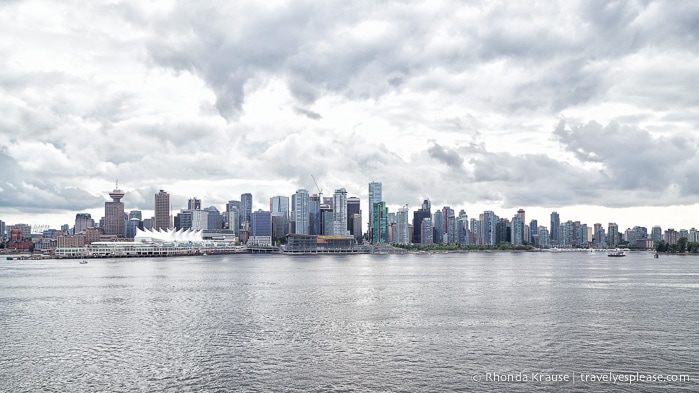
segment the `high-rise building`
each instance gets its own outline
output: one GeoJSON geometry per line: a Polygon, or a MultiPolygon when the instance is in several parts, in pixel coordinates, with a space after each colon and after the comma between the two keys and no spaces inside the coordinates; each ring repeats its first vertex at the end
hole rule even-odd
{"type": "MultiPolygon", "coordinates": [[[[424,244],[422,240],[422,232],[423,227],[421,224],[424,219],[431,219],[431,206],[429,200],[424,200],[420,208],[413,212],[413,229],[414,227],[412,243],[417,244],[424,244]]],[[[430,242],[432,241],[430,233],[430,242]]],[[[430,228],[431,226],[431,220],[430,222],[430,228]]]]}
{"type": "Polygon", "coordinates": [[[496,245],[496,229],[498,218],[493,211],[485,211],[481,216],[480,223],[481,221],[481,228],[480,235],[482,238],[482,245],[496,245]]]}
{"type": "Polygon", "coordinates": [[[444,243],[443,234],[444,236],[444,225],[443,212],[440,210],[436,210],[432,216],[433,232],[432,240],[434,244],[440,244],[444,243]]]}
{"type": "Polygon", "coordinates": [[[558,245],[558,230],[560,223],[560,217],[558,213],[554,211],[554,212],[551,213],[550,218],[550,232],[551,240],[554,242],[552,243],[558,245]]]}
{"type": "Polygon", "coordinates": [[[345,188],[339,188],[341,189],[336,189],[333,195],[333,235],[338,236],[348,236],[349,232],[347,229],[347,192],[345,188]]]}
{"type": "Polygon", "coordinates": [[[617,247],[619,243],[619,238],[618,225],[615,223],[609,223],[608,225],[607,238],[607,243],[609,247],[617,247]]]}
{"type": "Polygon", "coordinates": [[[347,229],[351,235],[356,236],[356,235],[351,218],[355,214],[361,214],[360,198],[356,197],[348,197],[347,200],[347,229]]]}
{"type": "Polygon", "coordinates": [[[201,210],[201,200],[195,197],[191,198],[190,198],[188,202],[188,210],[201,210]]]}
{"type": "Polygon", "coordinates": [[[433,228],[431,218],[428,217],[421,220],[420,226],[421,224],[421,244],[426,245],[433,245],[433,238],[432,240],[433,228]]]}
{"type": "Polygon", "coordinates": [[[139,210],[134,210],[130,211],[128,216],[129,220],[135,218],[139,220],[140,222],[142,219],[142,212],[139,210]]]}
{"type": "Polygon", "coordinates": [[[264,236],[272,237],[272,227],[271,212],[260,210],[256,211],[251,214],[251,236],[255,237],[264,236]]]}
{"type": "Polygon", "coordinates": [[[274,196],[270,198],[270,210],[271,216],[279,216],[288,217],[289,213],[289,197],[285,196],[274,196]]]}
{"type": "Polygon", "coordinates": [[[469,237],[469,219],[465,211],[463,209],[459,212],[459,216],[457,220],[458,244],[463,245],[470,245],[469,237]]]}
{"type": "Polygon", "coordinates": [[[87,213],[77,213],[75,219],[74,230],[74,234],[77,234],[83,232],[88,228],[94,227],[94,221],[91,217],[91,214],[87,213]]]}
{"type": "Polygon", "coordinates": [[[0,220],[0,241],[6,238],[6,224],[4,221],[0,220]]]}
{"type": "Polygon", "coordinates": [[[522,220],[522,216],[518,213],[512,218],[512,233],[511,237],[513,245],[522,245],[524,241],[523,237],[524,233],[524,223],[522,220]]]}
{"type": "Polygon", "coordinates": [[[372,227],[371,231],[372,235],[371,244],[388,243],[388,228],[387,219],[388,213],[385,202],[381,201],[374,204],[373,209],[373,216],[371,220],[372,227]]]}
{"type": "Polygon", "coordinates": [[[309,229],[308,234],[313,235],[322,235],[323,233],[322,227],[323,228],[321,212],[321,198],[318,194],[314,194],[309,197],[309,229]]]}
{"type": "Polygon", "coordinates": [[[398,209],[396,216],[396,233],[394,239],[394,243],[399,244],[409,244],[411,240],[409,237],[409,211],[407,206],[398,209]]]}
{"type": "Polygon", "coordinates": [[[160,190],[159,193],[155,194],[154,203],[154,211],[155,213],[153,225],[153,229],[159,230],[165,230],[170,228],[170,197],[169,193],[165,192],[164,190],[160,190]]]}
{"type": "Polygon", "coordinates": [[[207,227],[204,229],[214,230],[218,230],[223,229],[223,218],[221,214],[217,208],[213,206],[211,206],[203,210],[207,213],[207,227]]]}
{"type": "MultiPolygon", "coordinates": [[[[374,204],[378,202],[383,201],[382,190],[382,182],[375,182],[373,181],[369,183],[368,196],[368,207],[369,221],[370,221],[373,216],[373,208],[374,204]]],[[[369,231],[371,231],[371,221],[369,224],[369,231]]],[[[371,234],[369,234],[369,235],[371,239],[371,234]]]]}
{"type": "Polygon", "coordinates": [[[529,234],[528,243],[534,246],[538,246],[538,220],[534,219],[530,221],[529,228],[529,234]]]}
{"type": "Polygon", "coordinates": [[[663,235],[662,228],[659,226],[653,226],[651,230],[651,239],[654,243],[656,245],[661,241],[663,240],[663,235]]]}
{"type": "Polygon", "coordinates": [[[117,187],[108,195],[112,198],[112,202],[105,202],[104,233],[106,235],[115,235],[121,237],[125,236],[125,232],[124,205],[121,201],[125,194],[124,192],[119,189],[117,183],[117,187]]]}
{"type": "Polygon", "coordinates": [[[252,193],[245,193],[241,195],[241,222],[250,222],[252,210],[252,193]]]}
{"type": "Polygon", "coordinates": [[[295,234],[309,234],[309,194],[307,190],[303,189],[296,190],[294,197],[294,210],[295,234]]]}

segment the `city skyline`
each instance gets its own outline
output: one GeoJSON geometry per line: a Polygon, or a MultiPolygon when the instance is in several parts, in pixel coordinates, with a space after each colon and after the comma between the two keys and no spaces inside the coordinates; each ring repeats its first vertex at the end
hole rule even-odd
{"type": "Polygon", "coordinates": [[[699,186],[690,169],[699,165],[697,63],[696,16],[699,5],[692,2],[550,2],[525,5],[494,2],[391,3],[278,3],[271,5],[251,2],[75,4],[28,1],[0,3],[0,28],[7,40],[0,47],[0,107],[4,108],[0,128],[0,219],[8,223],[65,224],[77,213],[90,213],[95,220],[104,215],[104,206],[117,178],[126,195],[122,201],[127,210],[152,211],[153,197],[161,188],[170,193],[170,206],[180,208],[195,194],[205,206],[221,207],[245,192],[252,194],[251,211],[267,208],[271,196],[324,190],[326,196],[341,187],[362,200],[362,229],[368,226],[368,182],[383,181],[382,196],[392,213],[408,203],[412,212],[427,198],[434,206],[465,210],[471,216],[487,210],[509,218],[520,208],[543,224],[551,211],[589,224],[615,222],[623,229],[637,225],[679,229],[697,227],[699,186]]]}

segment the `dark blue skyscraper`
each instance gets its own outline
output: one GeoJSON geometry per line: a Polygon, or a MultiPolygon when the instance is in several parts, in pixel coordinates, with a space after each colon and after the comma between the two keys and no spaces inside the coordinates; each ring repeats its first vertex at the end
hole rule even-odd
{"type": "Polygon", "coordinates": [[[250,222],[251,218],[252,208],[252,193],[245,193],[241,195],[241,204],[240,219],[241,223],[244,222],[250,222]]]}

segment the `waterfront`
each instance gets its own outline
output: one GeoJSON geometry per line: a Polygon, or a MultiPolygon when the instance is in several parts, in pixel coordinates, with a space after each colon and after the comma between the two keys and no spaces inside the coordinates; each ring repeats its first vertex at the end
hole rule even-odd
{"type": "Polygon", "coordinates": [[[648,252],[632,252],[625,258],[609,258],[603,253],[472,253],[417,255],[334,255],[312,256],[262,255],[225,255],[175,258],[99,259],[80,266],[76,260],[2,261],[0,267],[0,390],[5,391],[442,391],[530,391],[536,388],[551,391],[620,391],[697,390],[699,342],[695,323],[699,318],[699,258],[666,256],[656,259],[648,252]],[[615,383],[600,381],[492,381],[492,375],[520,375],[560,375],[619,373],[688,374],[690,382],[615,383]]]}

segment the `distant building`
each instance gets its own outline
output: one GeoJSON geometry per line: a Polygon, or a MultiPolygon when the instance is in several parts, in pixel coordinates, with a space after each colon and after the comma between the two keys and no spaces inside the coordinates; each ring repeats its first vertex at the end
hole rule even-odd
{"type": "Polygon", "coordinates": [[[333,195],[333,235],[338,236],[348,236],[349,234],[347,222],[347,192],[345,188],[339,188],[341,189],[336,189],[333,195]]]}
{"type": "Polygon", "coordinates": [[[128,216],[129,220],[135,218],[139,220],[140,221],[142,221],[142,212],[139,210],[133,210],[129,212],[128,216]]]}
{"type": "Polygon", "coordinates": [[[308,234],[309,230],[309,195],[307,190],[303,189],[296,190],[294,197],[294,210],[295,234],[308,234]]]}
{"type": "Polygon", "coordinates": [[[123,237],[125,235],[124,205],[121,201],[125,194],[125,193],[117,188],[116,188],[108,195],[112,198],[112,202],[105,202],[104,231],[105,235],[114,235],[118,237],[123,237]]]}
{"type": "Polygon", "coordinates": [[[170,197],[169,193],[165,192],[164,190],[160,190],[159,193],[155,194],[154,201],[154,209],[155,215],[153,225],[153,229],[158,230],[166,230],[170,228],[170,197]]]}
{"type": "MultiPolygon", "coordinates": [[[[356,239],[357,234],[352,221],[352,217],[356,214],[361,215],[361,209],[360,202],[361,204],[360,198],[356,197],[348,197],[347,200],[347,229],[350,235],[353,235],[356,239]]],[[[359,233],[361,236],[361,228],[359,233]]]]}
{"type": "Polygon", "coordinates": [[[252,208],[252,193],[245,193],[241,195],[241,207],[240,216],[241,222],[250,222],[251,218],[252,208]]]}
{"type": "Polygon", "coordinates": [[[74,233],[79,233],[83,232],[88,228],[94,227],[94,221],[91,217],[91,214],[87,213],[78,213],[75,218],[74,233]]]}
{"type": "Polygon", "coordinates": [[[619,236],[618,225],[615,223],[609,223],[608,225],[607,238],[607,242],[608,246],[613,248],[618,246],[619,244],[619,236]]]}
{"type": "Polygon", "coordinates": [[[388,230],[387,217],[388,213],[385,202],[381,201],[374,204],[372,209],[373,213],[373,216],[371,220],[372,226],[371,232],[372,236],[371,243],[373,244],[388,243],[388,230]]]}
{"type": "Polygon", "coordinates": [[[432,240],[433,229],[432,222],[430,218],[426,218],[421,221],[421,245],[433,245],[433,238],[432,240]]]}
{"type": "Polygon", "coordinates": [[[552,242],[557,245],[558,243],[558,230],[560,223],[560,217],[558,213],[554,211],[554,212],[551,213],[550,218],[550,234],[552,242]]]}
{"type": "Polygon", "coordinates": [[[679,239],[679,232],[678,232],[672,228],[668,228],[664,233],[664,238],[663,240],[668,244],[672,245],[677,243],[679,239]]]}
{"type": "Polygon", "coordinates": [[[188,210],[201,210],[201,200],[195,197],[192,198],[188,200],[188,210]]]}
{"type": "Polygon", "coordinates": [[[248,244],[251,244],[261,246],[268,246],[272,245],[272,217],[269,211],[259,210],[251,214],[251,223],[250,236],[248,244]]]}
{"type": "MultiPolygon", "coordinates": [[[[368,215],[370,221],[373,216],[373,208],[374,204],[383,201],[382,190],[382,183],[373,181],[369,183],[368,194],[368,215]]],[[[371,222],[369,222],[369,231],[371,231],[371,222]]],[[[371,237],[371,233],[369,233],[370,239],[371,237]]]]}
{"type": "Polygon", "coordinates": [[[407,205],[397,210],[396,219],[396,232],[394,237],[393,242],[397,244],[408,244],[412,241],[409,236],[409,211],[407,205]]]}
{"type": "MultiPolygon", "coordinates": [[[[424,244],[422,240],[422,232],[423,227],[421,222],[426,219],[431,219],[431,208],[430,201],[426,199],[422,202],[421,208],[413,212],[413,227],[414,229],[412,241],[415,244],[424,244]]],[[[432,241],[430,233],[430,242],[432,241]]]]}
{"type": "Polygon", "coordinates": [[[663,235],[662,228],[659,226],[653,226],[651,230],[651,240],[657,245],[659,242],[663,240],[663,235]]]}

